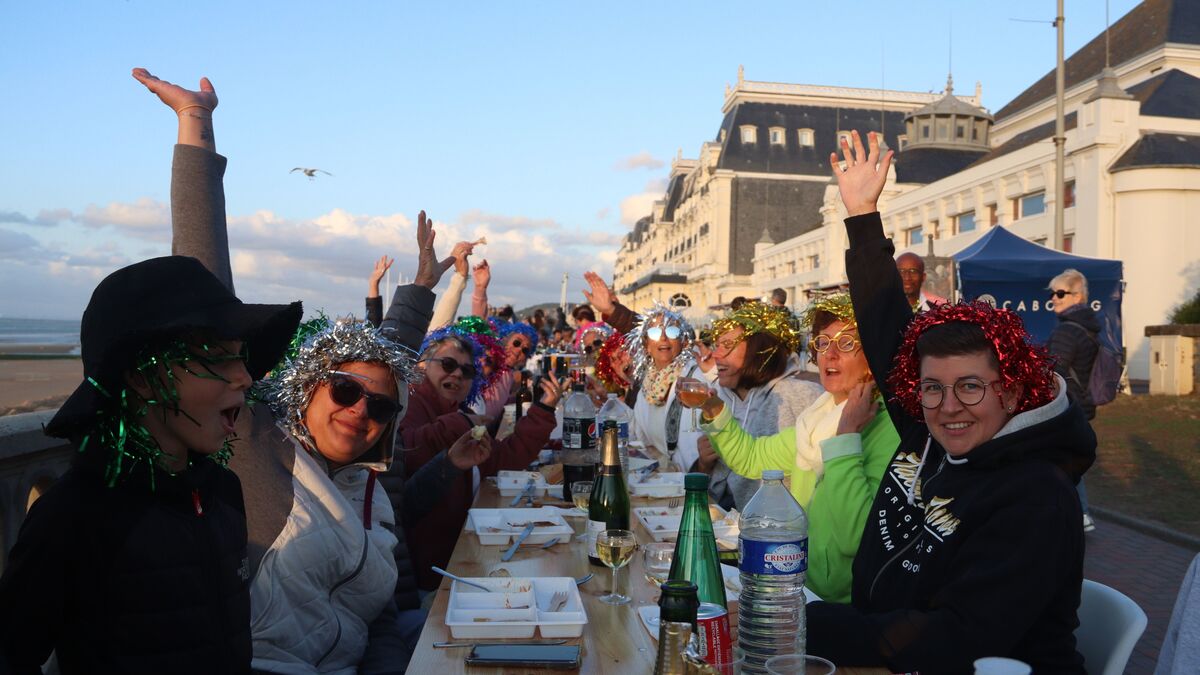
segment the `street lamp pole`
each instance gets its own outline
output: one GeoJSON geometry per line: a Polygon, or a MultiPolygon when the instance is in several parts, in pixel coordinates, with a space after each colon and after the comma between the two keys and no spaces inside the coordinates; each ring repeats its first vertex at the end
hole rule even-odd
{"type": "Polygon", "coordinates": [[[1055,201],[1053,242],[1055,250],[1063,250],[1064,243],[1065,179],[1065,128],[1064,105],[1064,78],[1065,74],[1064,55],[1064,0],[1057,0],[1057,13],[1055,21],[1057,33],[1056,98],[1055,139],[1055,201]]]}

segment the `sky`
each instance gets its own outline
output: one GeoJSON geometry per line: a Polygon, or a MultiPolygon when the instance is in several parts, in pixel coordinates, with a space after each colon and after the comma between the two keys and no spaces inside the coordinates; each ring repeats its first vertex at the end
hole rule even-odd
{"type": "MultiPolygon", "coordinates": [[[[176,116],[128,74],[136,66],[193,89],[207,75],[221,100],[213,118],[218,152],[229,158],[225,185],[235,283],[244,302],[305,301],[306,310],[359,315],[374,259],[394,255],[393,279],[415,272],[415,220],[422,208],[434,219],[441,254],[455,241],[488,237],[472,259],[487,258],[492,268],[491,304],[557,302],[563,273],[568,274],[569,301],[582,301],[582,272],[591,268],[608,277],[621,238],[661,195],[676,151],[690,158],[718,132],[725,84],[735,82],[740,64],[749,80],[941,92],[952,63],[957,92],[968,93],[981,81],[985,108],[996,111],[1055,65],[1054,0],[975,1],[713,2],[211,2],[94,0],[74,2],[0,2],[0,317],[69,318],[79,317],[97,281],[120,266],[170,252],[169,180],[176,116]],[[309,180],[290,168],[317,167],[333,174],[309,180]]],[[[1072,0],[1066,6],[1067,55],[1104,29],[1104,1],[1072,0]]],[[[1113,23],[1137,2],[1109,0],[1113,23]]]]}

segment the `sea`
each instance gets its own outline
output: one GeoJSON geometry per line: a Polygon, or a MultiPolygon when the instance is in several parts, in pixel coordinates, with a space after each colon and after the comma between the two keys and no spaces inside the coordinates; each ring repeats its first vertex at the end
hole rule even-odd
{"type": "Polygon", "coordinates": [[[79,353],[80,331],[80,322],[76,320],[32,319],[0,317],[0,352],[12,353],[15,345],[41,346],[58,348],[65,347],[69,348],[69,353],[79,353]]]}

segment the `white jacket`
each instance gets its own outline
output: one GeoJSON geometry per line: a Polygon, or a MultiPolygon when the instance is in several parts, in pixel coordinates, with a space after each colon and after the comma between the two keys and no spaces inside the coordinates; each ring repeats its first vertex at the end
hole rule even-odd
{"type": "Polygon", "coordinates": [[[379,616],[393,594],[398,570],[393,556],[395,516],[385,490],[375,483],[371,504],[371,528],[364,528],[365,491],[371,471],[368,465],[355,464],[340,468],[330,477],[323,465],[293,440],[296,453],[293,473],[294,503],[284,528],[265,555],[251,584],[251,628],[253,636],[253,669],[282,673],[355,673],[367,647],[368,625],[379,616]]]}

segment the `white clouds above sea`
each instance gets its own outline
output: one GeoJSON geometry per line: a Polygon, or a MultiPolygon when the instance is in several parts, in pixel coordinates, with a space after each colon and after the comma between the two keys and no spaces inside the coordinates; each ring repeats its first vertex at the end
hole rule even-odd
{"type": "MultiPolygon", "coordinates": [[[[404,214],[358,214],[339,208],[309,219],[289,219],[267,209],[227,217],[235,284],[240,297],[249,302],[283,302],[301,299],[309,310],[322,309],[331,314],[362,313],[368,274],[379,255],[394,256],[393,283],[403,273],[409,280],[416,269],[415,217],[404,214]]],[[[0,212],[0,244],[0,285],[8,290],[0,300],[0,315],[70,318],[80,315],[95,284],[106,274],[133,261],[170,253],[169,206],[148,197],[131,202],[88,206],[78,213],[65,209],[45,210],[33,218],[14,212],[0,212]]],[[[571,276],[569,299],[579,300],[583,271],[591,269],[608,276],[622,233],[569,227],[550,219],[467,210],[453,220],[435,222],[437,252],[445,257],[455,241],[487,238],[488,244],[477,247],[472,263],[487,258],[493,270],[490,303],[521,306],[558,299],[563,272],[571,276]]]]}

